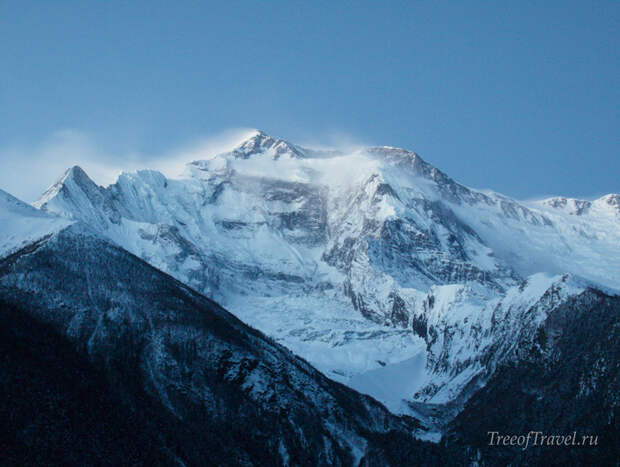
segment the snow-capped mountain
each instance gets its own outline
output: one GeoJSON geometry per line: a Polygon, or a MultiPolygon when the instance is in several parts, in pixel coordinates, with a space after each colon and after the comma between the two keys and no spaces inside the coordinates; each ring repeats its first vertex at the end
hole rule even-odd
{"type": "Polygon", "coordinates": [[[420,414],[420,403],[454,405],[454,414],[474,390],[482,386],[521,336],[535,334],[540,324],[558,307],[593,284],[606,289],[620,289],[620,213],[617,194],[591,202],[558,198],[525,204],[496,193],[471,189],[459,184],[411,151],[389,147],[368,147],[349,151],[309,149],[257,132],[228,152],[189,162],[183,175],[174,179],[152,170],[122,173],[110,187],[99,187],[78,167],[71,168],[34,205],[42,211],[85,223],[104,237],[203,294],[221,303],[240,319],[271,336],[330,376],[380,400],[395,412],[420,414]]]}

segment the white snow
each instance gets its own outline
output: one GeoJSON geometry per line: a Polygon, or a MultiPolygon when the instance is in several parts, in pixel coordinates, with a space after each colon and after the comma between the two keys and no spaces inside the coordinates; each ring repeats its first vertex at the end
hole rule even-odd
{"type": "Polygon", "coordinates": [[[607,202],[614,199],[612,194],[593,202],[586,214],[578,216],[564,210],[550,207],[543,202],[536,202],[520,204],[512,200],[507,200],[523,211],[519,211],[516,217],[507,216],[501,209],[501,203],[507,199],[494,193],[490,198],[496,204],[490,205],[480,203],[473,205],[463,204],[450,206],[456,214],[475,229],[497,257],[509,264],[524,276],[540,272],[546,272],[554,274],[570,273],[616,289],[620,286],[620,215],[614,205],[607,202]]]}
{"type": "Polygon", "coordinates": [[[225,306],[243,321],[261,330],[306,359],[324,373],[334,379],[347,384],[352,376],[383,368],[382,364],[390,365],[409,360],[424,351],[424,341],[407,330],[378,325],[365,319],[351,309],[350,303],[336,297],[329,298],[317,293],[308,295],[271,297],[237,296],[228,299],[225,306]]]}
{"type": "Polygon", "coordinates": [[[19,249],[44,237],[59,231],[72,223],[70,220],[47,214],[38,210],[7,193],[0,189],[0,257],[4,257],[19,249]]]}
{"type": "Polygon", "coordinates": [[[426,355],[426,350],[422,347],[415,356],[399,362],[385,365],[369,371],[355,375],[348,381],[348,385],[360,392],[370,395],[380,401],[391,411],[395,413],[407,413],[411,411],[405,402],[412,399],[414,394],[419,390],[427,379],[425,371],[426,355]]]}

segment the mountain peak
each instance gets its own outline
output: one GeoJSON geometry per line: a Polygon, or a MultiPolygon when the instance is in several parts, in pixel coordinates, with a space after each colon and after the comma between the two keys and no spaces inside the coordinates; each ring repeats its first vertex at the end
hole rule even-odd
{"type": "Polygon", "coordinates": [[[94,183],[80,166],[75,165],[67,169],[66,169],[62,176],[52,185],[52,187],[60,184],[64,184],[72,182],[76,183],[81,184],[89,182],[94,183]]]}
{"type": "Polygon", "coordinates": [[[82,168],[78,165],[74,165],[66,170],[64,174],[61,178],[64,182],[71,181],[76,183],[80,185],[87,184],[94,184],[94,183],[82,168]]]}
{"type": "Polygon", "coordinates": [[[607,203],[608,204],[616,206],[620,206],[620,194],[613,193],[609,193],[599,198],[597,201],[602,201],[607,203]]]}
{"type": "Polygon", "coordinates": [[[81,191],[88,192],[98,188],[97,186],[80,166],[74,165],[66,170],[61,177],[42,194],[40,198],[32,204],[37,208],[41,208],[49,201],[58,195],[62,191],[68,187],[69,190],[76,188],[80,189],[81,191]]]}
{"type": "Polygon", "coordinates": [[[289,142],[277,137],[273,137],[260,130],[255,130],[250,137],[241,143],[231,151],[225,155],[231,156],[238,159],[247,159],[253,156],[266,154],[275,160],[282,157],[292,159],[299,159],[305,157],[303,150],[289,142]]]}
{"type": "Polygon", "coordinates": [[[612,193],[605,195],[594,201],[595,204],[604,206],[608,209],[612,210],[613,212],[620,213],[620,194],[612,193]]]}
{"type": "Polygon", "coordinates": [[[78,165],[73,165],[72,167],[68,168],[65,172],[65,174],[73,174],[71,175],[78,174],[85,174],[85,171],[78,165]]]}
{"type": "Polygon", "coordinates": [[[592,202],[585,200],[557,196],[542,200],[540,203],[545,206],[558,210],[563,211],[571,215],[581,215],[587,213],[590,209],[592,205],[592,202]]]}
{"type": "Polygon", "coordinates": [[[620,194],[609,193],[593,201],[558,196],[544,199],[539,202],[539,204],[548,207],[573,215],[580,215],[589,213],[593,207],[599,209],[598,213],[600,214],[600,209],[602,209],[614,213],[620,213],[620,194]]]}

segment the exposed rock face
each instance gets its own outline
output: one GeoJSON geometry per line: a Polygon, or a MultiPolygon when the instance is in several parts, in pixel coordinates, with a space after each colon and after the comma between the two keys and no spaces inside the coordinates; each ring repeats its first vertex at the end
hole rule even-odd
{"type": "Polygon", "coordinates": [[[608,194],[594,201],[583,200],[561,197],[555,197],[542,200],[538,203],[542,205],[550,207],[572,215],[580,216],[586,214],[590,214],[592,210],[606,212],[606,214],[620,214],[620,195],[616,194],[608,194]]]}

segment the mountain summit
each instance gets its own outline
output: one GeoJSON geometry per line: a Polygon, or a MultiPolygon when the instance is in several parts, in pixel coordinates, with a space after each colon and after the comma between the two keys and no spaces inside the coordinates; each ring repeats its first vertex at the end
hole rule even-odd
{"type": "Polygon", "coordinates": [[[279,159],[280,157],[293,158],[303,158],[304,154],[302,150],[296,146],[282,139],[272,137],[259,130],[255,130],[254,134],[233,149],[229,154],[236,158],[246,159],[253,156],[265,154],[273,159],[279,159]]]}

